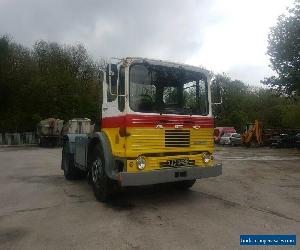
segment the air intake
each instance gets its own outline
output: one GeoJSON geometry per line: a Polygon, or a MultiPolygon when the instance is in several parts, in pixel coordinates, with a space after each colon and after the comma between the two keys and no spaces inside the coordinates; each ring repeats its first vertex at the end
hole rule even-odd
{"type": "Polygon", "coordinates": [[[190,145],[190,131],[188,130],[165,130],[165,147],[189,147],[190,145]]]}

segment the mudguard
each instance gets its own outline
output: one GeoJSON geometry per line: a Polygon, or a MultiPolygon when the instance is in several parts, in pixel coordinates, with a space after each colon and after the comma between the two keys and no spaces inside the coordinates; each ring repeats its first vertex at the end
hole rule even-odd
{"type": "Polygon", "coordinates": [[[109,140],[106,135],[102,132],[95,132],[92,136],[91,141],[98,140],[103,150],[105,161],[105,170],[108,177],[112,179],[117,179],[116,175],[114,159],[112,153],[111,146],[109,140]]]}
{"type": "Polygon", "coordinates": [[[68,153],[75,154],[75,143],[76,137],[87,137],[87,135],[85,134],[67,134],[63,136],[63,146],[66,148],[67,152],[68,153]]]}

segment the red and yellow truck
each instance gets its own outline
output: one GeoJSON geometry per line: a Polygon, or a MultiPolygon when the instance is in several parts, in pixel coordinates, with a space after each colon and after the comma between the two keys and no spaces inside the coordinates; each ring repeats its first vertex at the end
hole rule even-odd
{"type": "Polygon", "coordinates": [[[142,58],[124,58],[113,64],[108,64],[101,78],[101,117],[98,131],[87,134],[66,134],[63,139],[62,162],[61,167],[67,180],[86,176],[93,187],[95,195],[98,200],[103,201],[109,197],[114,185],[125,186],[137,186],[173,182],[177,187],[188,188],[194,184],[196,179],[219,176],[222,172],[222,165],[213,163],[214,140],[213,133],[214,122],[212,114],[210,84],[211,76],[209,72],[201,68],[188,65],[142,58]]]}

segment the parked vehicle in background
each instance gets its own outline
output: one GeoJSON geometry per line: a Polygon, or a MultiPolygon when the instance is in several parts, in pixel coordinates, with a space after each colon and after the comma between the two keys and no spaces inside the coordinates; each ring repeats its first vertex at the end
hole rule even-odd
{"type": "Polygon", "coordinates": [[[63,130],[63,134],[88,134],[93,133],[94,129],[94,125],[92,123],[91,125],[91,120],[87,118],[74,118],[70,120],[65,124],[63,130]]]}
{"type": "Polygon", "coordinates": [[[226,133],[236,133],[236,131],[234,127],[216,127],[214,130],[214,141],[215,143],[219,143],[222,136],[226,133]]]}
{"type": "Polygon", "coordinates": [[[219,145],[231,145],[231,137],[235,134],[237,133],[225,133],[221,138],[219,143],[221,144],[219,145]]]}
{"type": "Polygon", "coordinates": [[[237,134],[232,134],[231,139],[230,137],[230,142],[232,143],[230,143],[232,146],[236,146],[241,145],[241,134],[235,133],[237,134]]]}
{"type": "Polygon", "coordinates": [[[63,120],[53,118],[49,118],[39,122],[37,126],[37,131],[39,146],[58,146],[62,144],[62,138],[63,120]]]}
{"type": "Polygon", "coordinates": [[[263,132],[263,145],[271,147],[272,142],[274,142],[274,138],[275,136],[279,136],[282,134],[286,134],[290,136],[294,137],[294,143],[293,147],[297,147],[297,140],[300,140],[300,129],[279,128],[272,128],[270,129],[264,129],[263,132]]]}
{"type": "Polygon", "coordinates": [[[257,120],[256,119],[254,123],[250,123],[246,125],[245,131],[242,135],[242,144],[249,147],[263,146],[263,129],[261,121],[257,120]]]}
{"type": "Polygon", "coordinates": [[[285,148],[291,148],[296,146],[296,138],[295,134],[294,136],[286,134],[279,134],[281,135],[276,135],[270,138],[270,147],[285,148]]]}

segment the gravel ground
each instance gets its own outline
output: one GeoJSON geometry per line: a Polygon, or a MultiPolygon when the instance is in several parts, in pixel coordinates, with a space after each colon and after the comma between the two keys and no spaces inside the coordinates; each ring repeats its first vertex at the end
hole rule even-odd
{"type": "MultiPolygon", "coordinates": [[[[216,159],[223,162],[223,176],[197,181],[190,191],[177,191],[168,186],[159,186],[127,189],[107,203],[100,203],[95,200],[92,190],[85,180],[75,181],[66,181],[60,168],[61,149],[48,149],[33,147],[0,147],[0,249],[198,249],[274,249],[270,247],[239,247],[239,234],[297,234],[299,242],[300,227],[300,151],[295,149],[270,149],[266,148],[250,149],[235,147],[216,147],[216,159]]],[[[299,244],[292,249],[300,249],[299,244]]],[[[285,249],[283,246],[276,249],[285,249]]]]}

